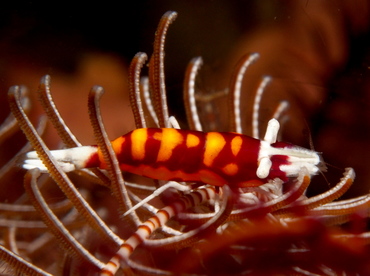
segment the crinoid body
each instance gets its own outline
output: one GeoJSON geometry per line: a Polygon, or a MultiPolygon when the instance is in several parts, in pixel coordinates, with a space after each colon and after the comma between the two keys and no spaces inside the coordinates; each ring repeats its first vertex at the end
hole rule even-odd
{"type": "MultiPolygon", "coordinates": [[[[141,69],[148,59],[145,53],[137,53],[130,66],[130,99],[137,130],[112,142],[107,137],[99,107],[99,100],[103,92],[102,87],[93,87],[89,96],[89,113],[98,146],[83,147],[70,131],[59,114],[50,94],[50,77],[42,78],[38,94],[47,116],[57,131],[66,149],[59,151],[50,151],[41,138],[44,119],[36,131],[27,116],[27,97],[20,87],[12,87],[9,92],[9,101],[12,112],[30,145],[19,153],[25,160],[22,167],[29,169],[24,178],[25,194],[21,194],[10,203],[0,205],[2,217],[2,234],[1,257],[4,263],[3,273],[29,275],[130,275],[134,274],[167,275],[191,274],[198,275],[363,275],[370,271],[369,233],[362,223],[367,217],[370,204],[370,195],[364,195],[357,198],[334,201],[343,195],[352,184],[355,176],[353,169],[347,168],[339,182],[325,193],[310,197],[304,195],[312,176],[325,166],[316,152],[277,142],[278,121],[289,105],[284,101],[278,104],[263,139],[259,136],[259,118],[260,100],[271,78],[263,78],[255,96],[253,119],[253,135],[246,140],[261,144],[265,154],[260,153],[252,170],[255,177],[238,185],[222,182],[217,174],[201,169],[194,175],[183,169],[182,174],[171,171],[171,163],[164,163],[168,168],[159,169],[156,165],[169,159],[174,154],[175,144],[168,152],[157,145],[157,163],[144,166],[153,170],[142,174],[152,176],[150,179],[121,173],[122,161],[117,153],[125,142],[131,138],[132,153],[139,161],[142,155],[154,155],[154,147],[145,147],[150,127],[155,127],[153,136],[163,144],[177,142],[185,134],[187,149],[194,147],[201,141],[196,131],[202,132],[204,122],[197,114],[196,77],[202,63],[201,57],[193,59],[187,69],[184,83],[184,100],[190,131],[176,131],[179,126],[176,120],[168,115],[164,70],[164,45],[167,29],[177,16],[176,12],[167,12],[161,19],[156,34],[153,53],[149,65],[149,78],[141,77],[141,69]],[[81,163],[77,151],[84,156],[94,156],[93,160],[81,163]],[[103,164],[102,168],[86,168],[88,162],[103,164]],[[36,152],[23,155],[32,146],[36,152]],[[168,174],[176,175],[175,180],[167,179],[168,174]],[[191,177],[202,180],[194,183],[191,177]]],[[[243,57],[236,68],[227,94],[230,111],[230,129],[233,138],[229,141],[220,133],[211,134],[216,140],[233,145],[230,150],[236,157],[244,138],[237,133],[243,132],[240,110],[241,82],[246,71],[258,57],[258,53],[243,57]]],[[[15,125],[15,119],[9,119],[2,127],[1,139],[5,140],[12,133],[7,126],[15,125]]],[[[202,162],[210,166],[220,152],[207,151],[202,162]]],[[[231,163],[223,168],[224,174],[235,175],[239,165],[231,163]]],[[[11,173],[15,160],[2,168],[2,178],[11,173]]],[[[232,154],[225,154],[223,159],[231,158],[232,154]]],[[[140,167],[140,162],[130,167],[140,167]]],[[[186,164],[199,162],[194,159],[186,164]]],[[[217,149],[217,144],[209,149],[217,149]]]]}

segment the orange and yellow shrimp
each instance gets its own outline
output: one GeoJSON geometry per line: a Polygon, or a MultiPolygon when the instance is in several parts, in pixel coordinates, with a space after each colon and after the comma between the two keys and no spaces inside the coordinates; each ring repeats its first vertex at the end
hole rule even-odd
{"type": "MultiPolygon", "coordinates": [[[[297,176],[302,167],[305,167],[310,175],[317,174],[321,163],[319,153],[283,142],[276,142],[277,133],[279,128],[278,120],[272,119],[269,123],[264,141],[244,135],[228,132],[204,132],[169,128],[145,128],[137,129],[112,141],[113,148],[119,162],[121,170],[159,180],[171,180],[189,182],[200,182],[216,186],[228,185],[233,189],[260,185],[276,178],[286,182],[288,178],[297,176]]],[[[106,164],[98,146],[84,146],[74,148],[51,151],[53,156],[65,172],[78,169],[96,167],[104,169],[106,164]]],[[[36,152],[29,152],[23,165],[25,169],[37,168],[45,172],[47,171],[39,159],[36,152]]]]}

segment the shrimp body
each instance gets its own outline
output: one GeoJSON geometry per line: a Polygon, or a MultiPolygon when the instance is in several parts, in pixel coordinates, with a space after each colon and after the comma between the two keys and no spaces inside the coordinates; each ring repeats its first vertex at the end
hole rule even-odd
{"type": "MultiPolygon", "coordinates": [[[[111,142],[119,163],[121,170],[155,179],[191,182],[201,182],[216,186],[228,185],[232,188],[236,188],[260,185],[276,178],[280,179],[285,182],[288,178],[297,176],[300,169],[305,166],[311,174],[317,174],[320,157],[316,152],[298,147],[282,142],[260,140],[241,134],[226,132],[205,132],[185,130],[170,128],[140,128],[132,131],[111,142]]],[[[84,168],[98,167],[104,169],[106,165],[98,146],[86,146],[75,148],[52,151],[53,155],[65,171],[69,171],[84,168]]],[[[29,169],[33,167],[37,167],[44,171],[46,170],[38,162],[36,152],[27,153],[27,159],[23,167],[29,169]]]]}

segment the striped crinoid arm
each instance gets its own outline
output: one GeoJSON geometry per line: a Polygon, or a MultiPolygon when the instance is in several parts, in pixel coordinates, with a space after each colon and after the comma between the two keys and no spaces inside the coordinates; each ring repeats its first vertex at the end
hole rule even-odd
{"type": "MultiPolygon", "coordinates": [[[[18,165],[20,157],[21,156],[32,149],[31,145],[27,142],[14,156],[14,157],[7,161],[7,162],[4,166],[0,168],[0,179],[4,179],[11,171],[13,169],[18,165]]],[[[11,113],[8,117],[0,127],[2,133],[0,135],[0,144],[6,141],[6,137],[11,137],[11,133],[15,131],[16,130],[14,129],[19,130],[19,128],[16,122],[17,122],[13,115],[11,113]]],[[[46,127],[46,119],[45,117],[41,117],[39,121],[36,130],[41,136],[44,132],[46,127]]]]}
{"type": "Polygon", "coordinates": [[[130,64],[129,73],[129,87],[130,103],[134,118],[135,122],[136,128],[145,128],[147,125],[144,114],[141,97],[141,90],[140,79],[141,69],[144,65],[147,59],[147,54],[140,52],[135,55],[130,64]]]}
{"type": "Polygon", "coordinates": [[[233,220],[237,220],[245,218],[260,217],[265,216],[271,213],[297,201],[304,193],[308,187],[311,181],[309,173],[303,168],[300,174],[295,181],[294,185],[285,193],[278,197],[264,203],[257,204],[254,206],[249,206],[245,208],[241,208],[233,211],[231,214],[229,219],[233,220]]]}
{"type": "MultiPolygon", "coordinates": [[[[45,224],[41,221],[34,207],[30,205],[25,195],[22,191],[12,192],[12,186],[17,185],[18,175],[19,169],[17,168],[20,156],[31,149],[31,146],[27,143],[16,152],[0,169],[0,185],[5,192],[2,196],[6,196],[5,202],[0,202],[0,227],[1,231],[0,254],[1,264],[0,273],[3,275],[24,275],[47,276],[51,275],[42,269],[31,263],[35,260],[32,252],[33,247],[32,245],[33,239],[43,234],[46,230],[45,224]]],[[[19,131],[19,127],[13,114],[9,114],[0,127],[0,144],[6,145],[9,140],[14,138],[15,134],[19,131]]],[[[22,94],[23,98],[20,104],[25,112],[29,112],[31,105],[28,97],[22,88],[22,94]]],[[[53,206],[58,213],[71,209],[71,204],[64,202],[66,205],[53,206]]],[[[39,122],[36,131],[41,134],[44,132],[46,124],[44,116],[39,122]]]]}
{"type": "Polygon", "coordinates": [[[252,64],[257,60],[259,56],[256,52],[252,54],[243,56],[240,60],[235,69],[230,83],[229,98],[229,103],[230,125],[230,131],[239,133],[243,133],[241,119],[241,113],[240,115],[241,108],[241,104],[240,100],[241,96],[241,90],[243,78],[245,73],[248,68],[252,64]]]}
{"type": "MultiPolygon", "coordinates": [[[[223,204],[218,213],[211,219],[200,227],[178,236],[167,238],[152,240],[148,239],[153,232],[160,227],[164,226],[172,217],[192,207],[194,207],[206,201],[213,200],[217,194],[213,187],[198,189],[183,196],[174,202],[158,211],[155,216],[149,219],[138,227],[137,231],[124,242],[119,249],[102,270],[100,275],[111,276],[115,274],[121,265],[124,271],[131,269],[126,265],[130,264],[129,258],[137,247],[142,244],[151,248],[155,247],[166,248],[171,247],[180,248],[186,246],[203,237],[206,232],[212,232],[223,223],[231,211],[233,204],[233,198],[230,189],[225,186],[223,204]]],[[[142,271],[145,272],[145,267],[142,271]]]]}
{"type": "Polygon", "coordinates": [[[19,125],[33,147],[37,151],[40,158],[47,168],[51,176],[65,194],[71,201],[77,210],[85,217],[87,222],[99,233],[106,239],[116,244],[121,244],[121,239],[114,234],[106,225],[81,195],[64,172],[59,166],[50,153],[50,152],[41,138],[35,130],[29,119],[22,108],[20,102],[19,87],[12,87],[9,91],[8,97],[10,106],[13,114],[17,118],[19,125]]]}
{"type": "MultiPolygon", "coordinates": [[[[58,248],[53,246],[56,243],[54,237],[48,233],[48,228],[42,220],[40,214],[30,202],[22,187],[18,183],[22,183],[23,177],[19,179],[19,163],[24,153],[32,149],[30,144],[26,143],[18,152],[1,167],[0,172],[0,183],[3,189],[7,191],[4,195],[8,198],[0,203],[0,227],[2,235],[1,242],[1,274],[8,275],[52,275],[47,272],[56,272],[48,262],[54,257],[59,253],[49,254],[54,251],[59,252],[58,248]],[[16,194],[11,187],[18,187],[16,194]]],[[[50,208],[56,214],[60,217],[65,225],[70,228],[76,228],[79,220],[69,200],[61,200],[63,201],[51,203],[50,208]]],[[[15,135],[19,128],[18,122],[12,113],[4,122],[1,127],[1,143],[7,144],[15,135]]],[[[30,102],[28,96],[22,88],[20,92],[22,97],[19,102],[19,106],[24,113],[28,113],[30,109],[30,102]]],[[[46,116],[40,118],[35,132],[42,136],[46,127],[46,116]]],[[[44,187],[48,183],[44,180],[40,181],[40,185],[44,187]]],[[[62,265],[61,260],[55,261],[56,265],[62,265]]]]}
{"type": "MultiPolygon", "coordinates": [[[[17,121],[13,114],[9,114],[5,120],[4,120],[0,126],[0,144],[2,143],[10,137],[17,131],[19,130],[19,125],[18,127],[17,121]]],[[[25,89],[21,89],[22,98],[21,105],[25,113],[28,113],[30,109],[31,105],[30,103],[30,99],[27,97],[25,89]]]]}
{"type": "Polygon", "coordinates": [[[159,123],[159,127],[169,127],[167,101],[165,81],[164,62],[164,47],[166,35],[170,24],[176,19],[177,13],[173,11],[167,11],[162,17],[157,28],[155,36],[153,53],[150,59],[149,72],[149,79],[153,93],[152,97],[154,104],[154,108],[158,117],[159,123]]]}
{"type": "MultiPolygon", "coordinates": [[[[292,212],[309,212],[309,210],[313,210],[313,213],[318,212],[321,209],[325,209],[325,206],[336,205],[334,206],[346,205],[343,203],[342,205],[341,200],[331,204],[331,202],[345,194],[346,191],[350,188],[353,183],[355,176],[355,171],[351,168],[347,168],[342,178],[338,184],[326,192],[306,199],[298,200],[294,206],[290,206],[283,208],[281,208],[274,213],[274,215],[283,216],[288,216],[289,218],[289,213],[292,214],[292,212]],[[317,206],[318,210],[314,211],[317,206]]],[[[322,214],[324,215],[324,211],[322,214]]]]}
{"type": "Polygon", "coordinates": [[[0,259],[8,265],[10,266],[8,267],[3,267],[2,270],[4,274],[8,274],[9,275],[13,274],[14,275],[18,274],[18,275],[41,276],[51,276],[53,275],[46,272],[35,266],[29,262],[13,252],[0,245],[0,259]]]}
{"type": "Polygon", "coordinates": [[[198,72],[203,62],[202,57],[198,57],[192,59],[189,63],[186,70],[184,81],[184,87],[183,91],[184,99],[184,105],[187,117],[187,121],[190,129],[196,130],[198,131],[202,131],[202,127],[197,109],[196,105],[195,94],[195,80],[198,72]]]}
{"type": "Polygon", "coordinates": [[[51,232],[52,232],[59,242],[59,244],[72,254],[78,257],[81,261],[90,266],[92,270],[98,271],[103,267],[103,263],[97,259],[76,240],[54,213],[50,208],[46,202],[39,189],[36,181],[40,173],[35,170],[31,170],[30,172],[26,174],[25,181],[25,188],[28,195],[30,199],[37,211],[38,211],[51,232]]]}
{"type": "MultiPolygon", "coordinates": [[[[234,207],[234,208],[226,220],[229,221],[236,221],[247,218],[247,219],[260,218],[269,215],[274,214],[274,211],[279,210],[284,207],[295,203],[305,192],[311,181],[309,174],[303,169],[292,186],[283,193],[277,187],[275,192],[271,192],[259,193],[257,189],[251,189],[243,193],[238,194],[238,208],[234,207]],[[268,199],[263,199],[263,195],[267,195],[268,199]]],[[[182,221],[206,221],[212,218],[213,214],[201,214],[199,215],[183,214],[179,216],[182,221]]],[[[268,186],[271,185],[280,187],[279,183],[267,183],[264,185],[268,186]]]]}
{"type": "MultiPolygon", "coordinates": [[[[99,105],[99,101],[101,97],[104,92],[103,88],[95,86],[90,92],[89,97],[88,103],[90,119],[91,123],[93,127],[97,143],[107,165],[107,170],[110,175],[111,182],[110,187],[117,200],[120,207],[120,213],[122,214],[131,208],[132,206],[127,189],[126,188],[116,155],[113,149],[110,141],[105,130],[101,114],[99,105]]],[[[131,223],[137,226],[140,222],[139,218],[137,217],[136,213],[132,212],[129,215],[131,223]]]]}
{"type": "Polygon", "coordinates": [[[51,80],[49,75],[45,75],[41,80],[38,91],[38,97],[41,104],[47,116],[52,123],[56,130],[59,136],[63,142],[67,147],[72,147],[81,146],[81,144],[73,134],[65,123],[56,107],[51,95],[51,91],[50,84],[51,80]]]}
{"type": "MultiPolygon", "coordinates": [[[[64,144],[68,148],[81,146],[81,144],[70,130],[68,126],[66,125],[57,108],[52,97],[51,90],[51,79],[49,75],[47,75],[42,78],[37,92],[38,98],[49,120],[53,126],[56,130],[60,138],[64,144]]],[[[97,177],[102,185],[109,186],[110,182],[104,174],[99,170],[95,168],[93,168],[88,171],[83,172],[87,175],[89,175],[92,177],[97,177]]]]}

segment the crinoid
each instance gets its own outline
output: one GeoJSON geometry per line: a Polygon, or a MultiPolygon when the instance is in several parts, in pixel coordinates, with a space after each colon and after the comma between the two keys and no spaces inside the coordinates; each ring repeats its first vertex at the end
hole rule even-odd
{"type": "MultiPolygon", "coordinates": [[[[264,151],[245,172],[254,175],[252,179],[238,184],[231,182],[223,183],[219,175],[202,169],[199,162],[203,162],[210,167],[222,149],[219,145],[203,146],[214,151],[205,151],[204,160],[196,160],[196,152],[192,151],[202,140],[214,138],[202,137],[202,121],[197,112],[195,90],[195,79],[202,63],[201,57],[190,62],[185,75],[184,99],[190,130],[180,131],[177,121],[168,115],[164,70],[164,43],[168,27],[176,17],[176,12],[167,12],[161,19],[155,36],[154,49],[149,65],[149,78],[141,78],[141,69],[148,59],[145,53],[137,53],[130,66],[130,92],[131,106],[138,130],[110,142],[106,134],[99,107],[99,100],[103,92],[102,87],[93,87],[89,96],[89,113],[98,146],[82,147],[61,118],[51,97],[49,76],[42,78],[38,94],[47,116],[54,126],[67,149],[50,151],[27,117],[26,108],[27,98],[20,87],[12,87],[9,92],[9,102],[13,115],[35,151],[21,156],[25,159],[23,167],[29,169],[23,181],[27,197],[22,194],[10,204],[2,204],[2,238],[1,255],[5,265],[4,272],[31,275],[95,275],[131,275],[135,273],[155,275],[187,274],[200,275],[264,274],[313,275],[362,274],[369,270],[368,234],[366,228],[356,227],[368,213],[370,196],[366,195],[349,200],[333,201],[345,193],[354,180],[354,171],[348,167],[337,185],[322,194],[307,199],[305,192],[313,176],[323,167],[321,159],[316,152],[276,142],[279,124],[277,120],[287,108],[287,102],[280,102],[270,121],[264,138],[259,140],[259,115],[260,100],[271,78],[263,78],[256,94],[253,115],[253,138],[237,134],[243,132],[240,114],[241,83],[245,72],[257,58],[257,54],[245,55],[236,67],[228,93],[230,113],[230,134],[212,133],[216,140],[233,146],[222,155],[223,163],[237,155],[244,140],[263,144],[264,151]],[[195,155],[194,160],[184,160],[188,166],[198,162],[198,170],[193,175],[183,167],[181,176],[173,174],[171,160],[183,158],[174,152],[182,136],[186,134],[186,150],[195,155]],[[122,167],[133,173],[144,162],[143,155],[158,161],[150,166],[145,165],[153,179],[121,174],[122,167]],[[140,162],[128,165],[121,160],[134,155],[140,162]],[[150,130],[160,143],[146,144],[150,130]],[[119,154],[127,142],[132,150],[119,154]],[[171,145],[161,151],[161,145],[171,145]],[[167,169],[157,165],[166,163],[167,169]],[[222,137],[233,137],[225,142],[222,137]],[[89,169],[89,164],[99,165],[89,169]],[[173,177],[180,181],[167,180],[173,177]],[[41,175],[40,170],[48,173],[41,175]]],[[[223,167],[223,172],[235,181],[239,164],[231,163],[223,167]]],[[[10,160],[2,175],[9,173],[13,164],[10,160]]],[[[10,131],[3,131],[2,138],[10,131]]]]}

